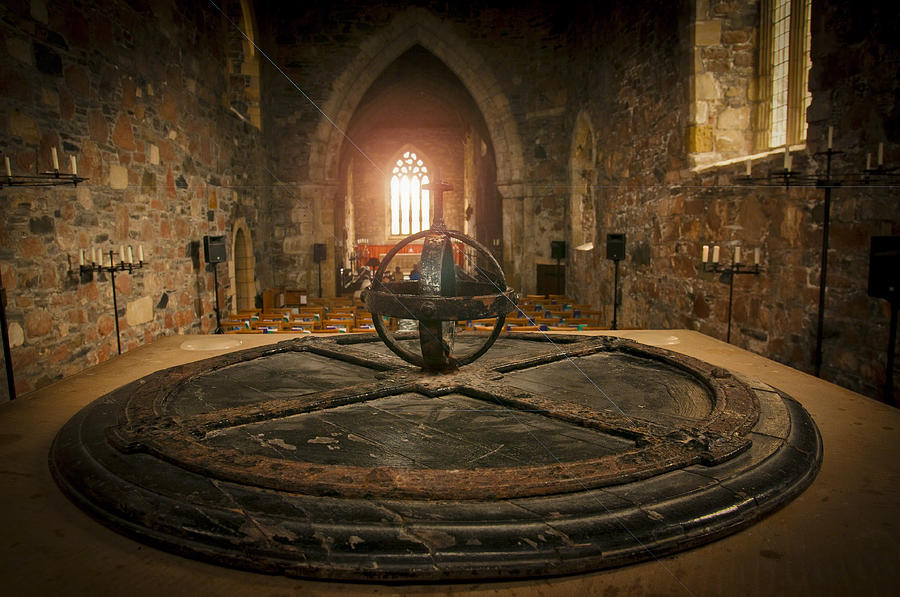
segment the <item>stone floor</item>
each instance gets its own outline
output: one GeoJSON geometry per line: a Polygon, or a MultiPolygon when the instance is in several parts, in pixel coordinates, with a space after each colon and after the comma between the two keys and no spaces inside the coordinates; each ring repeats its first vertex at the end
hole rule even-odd
{"type": "Polygon", "coordinates": [[[783,509],[742,532],[681,554],[609,571],[542,580],[450,585],[370,585],[304,581],[231,570],[169,554],[127,539],[93,521],[59,493],[46,464],[50,445],[59,428],[84,405],[121,385],[165,367],[283,339],[279,336],[240,336],[241,346],[234,346],[235,337],[170,337],[130,352],[73,377],[0,406],[0,476],[3,480],[0,509],[3,513],[0,574],[7,595],[81,594],[178,595],[463,595],[467,596],[604,595],[882,595],[896,591],[896,562],[900,560],[900,466],[900,411],[698,333],[684,330],[617,332],[621,336],[683,353],[763,381],[797,399],[813,417],[822,435],[825,455],[822,469],[810,488],[783,509]]]}

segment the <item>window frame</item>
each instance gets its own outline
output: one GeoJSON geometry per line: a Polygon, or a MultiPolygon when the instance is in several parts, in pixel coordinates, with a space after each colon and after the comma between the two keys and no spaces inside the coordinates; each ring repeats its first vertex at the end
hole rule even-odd
{"type": "MultiPolygon", "coordinates": [[[[405,237],[416,232],[430,228],[433,211],[433,205],[430,191],[420,188],[430,182],[434,174],[427,158],[423,156],[421,152],[411,147],[406,147],[400,151],[390,163],[388,170],[390,174],[386,181],[386,191],[387,237],[391,239],[397,239],[405,237]],[[408,222],[410,226],[407,232],[403,231],[401,214],[399,232],[394,233],[394,217],[395,209],[393,192],[394,188],[394,178],[398,175],[396,171],[409,156],[415,156],[413,168],[422,168],[422,172],[414,172],[405,174],[421,174],[418,189],[419,204],[417,210],[413,209],[413,205],[411,202],[407,213],[409,217],[408,222]],[[418,221],[420,229],[415,232],[412,220],[413,212],[418,213],[418,221]],[[423,214],[422,206],[423,200],[428,202],[423,214]]],[[[397,207],[402,210],[401,198],[398,197],[397,207]]],[[[402,184],[399,180],[398,187],[402,184]]]]}
{"type": "Polygon", "coordinates": [[[760,0],[759,59],[758,80],[759,98],[753,144],[758,152],[780,147],[802,144],[806,141],[808,124],[805,115],[811,99],[808,89],[808,79],[810,64],[810,21],[812,0],[760,0]],[[790,8],[788,32],[786,101],[784,123],[784,139],[773,139],[776,124],[773,120],[774,87],[775,27],[775,11],[780,1],[785,1],[790,8]]]}

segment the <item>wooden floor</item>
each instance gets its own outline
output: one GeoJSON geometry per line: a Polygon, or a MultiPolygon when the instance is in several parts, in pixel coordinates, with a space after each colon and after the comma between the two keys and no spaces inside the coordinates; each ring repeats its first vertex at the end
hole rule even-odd
{"type": "Polygon", "coordinates": [[[785,508],[748,529],[711,544],[673,556],[615,570],[569,577],[528,581],[450,585],[386,586],[303,581],[231,570],[182,558],[129,540],[96,523],[68,501],[55,486],[47,465],[48,450],[57,431],[81,407],[127,382],[172,365],[285,339],[285,335],[251,335],[167,337],[70,378],[0,406],[0,510],[3,514],[0,547],[0,577],[7,595],[212,595],[458,595],[462,596],[701,595],[896,595],[896,570],[900,549],[900,411],[698,333],[684,330],[606,332],[677,351],[761,380],[796,398],[809,412],[821,431],[825,453],[822,469],[810,488],[785,508]]]}

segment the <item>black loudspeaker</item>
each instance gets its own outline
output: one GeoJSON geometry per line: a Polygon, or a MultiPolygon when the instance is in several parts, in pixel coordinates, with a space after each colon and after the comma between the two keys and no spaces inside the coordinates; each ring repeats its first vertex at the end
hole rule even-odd
{"type": "Polygon", "coordinates": [[[551,258],[556,259],[566,259],[566,241],[551,241],[551,258]]]}
{"type": "Polygon", "coordinates": [[[315,263],[320,263],[326,260],[327,253],[326,244],[316,243],[313,246],[313,258],[315,263]]]}
{"type": "Polygon", "coordinates": [[[626,235],[623,233],[619,234],[611,233],[607,235],[607,259],[617,261],[623,260],[625,256],[626,235]]]}
{"type": "Polygon", "coordinates": [[[204,236],[203,241],[205,259],[206,263],[218,263],[226,261],[226,251],[225,236],[204,236]]]}
{"type": "Polygon", "coordinates": [[[882,298],[894,301],[900,296],[900,236],[876,236],[871,238],[871,245],[869,267],[868,290],[869,296],[882,298]]]}

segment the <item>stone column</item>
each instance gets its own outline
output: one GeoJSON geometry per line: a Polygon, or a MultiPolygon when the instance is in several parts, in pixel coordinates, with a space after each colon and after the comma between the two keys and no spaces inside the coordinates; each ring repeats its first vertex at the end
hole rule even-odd
{"type": "Polygon", "coordinates": [[[526,257],[526,244],[528,232],[525,226],[525,198],[524,185],[520,183],[497,183],[497,189],[502,201],[503,257],[502,265],[508,285],[516,290],[522,295],[526,294],[525,282],[527,278],[526,257]]]}

